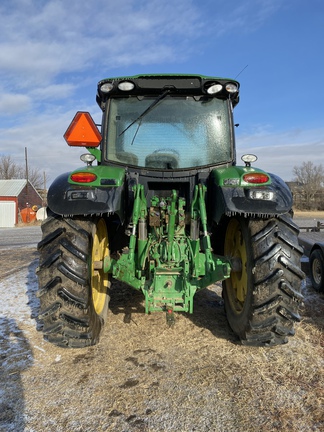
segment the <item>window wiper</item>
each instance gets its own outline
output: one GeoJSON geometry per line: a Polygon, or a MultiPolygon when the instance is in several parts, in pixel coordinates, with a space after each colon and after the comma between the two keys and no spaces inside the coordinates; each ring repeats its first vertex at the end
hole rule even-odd
{"type": "Polygon", "coordinates": [[[119,135],[120,136],[124,134],[128,129],[138,121],[140,120],[150,111],[163,99],[170,93],[170,89],[166,90],[156,99],[148,106],[142,114],[141,114],[126,127],[119,135]]]}

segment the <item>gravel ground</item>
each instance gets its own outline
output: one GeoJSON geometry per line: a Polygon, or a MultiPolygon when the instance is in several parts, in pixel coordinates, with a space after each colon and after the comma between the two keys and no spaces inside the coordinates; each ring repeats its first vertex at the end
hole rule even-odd
{"type": "Polygon", "coordinates": [[[269,349],[241,347],[227,325],[219,284],[195,295],[194,315],[178,314],[174,329],[167,328],[164,314],[159,313],[145,316],[142,295],[118,283],[113,284],[108,322],[97,346],[79,350],[61,349],[43,341],[36,318],[38,310],[36,269],[39,260],[36,248],[31,245],[13,249],[0,247],[0,290],[2,309],[0,316],[0,359],[1,363],[0,416],[0,432],[85,431],[149,432],[170,431],[184,432],[199,431],[317,431],[324,430],[323,413],[324,364],[323,359],[323,296],[313,292],[307,280],[304,286],[306,302],[303,321],[297,327],[296,336],[286,345],[269,349]]]}

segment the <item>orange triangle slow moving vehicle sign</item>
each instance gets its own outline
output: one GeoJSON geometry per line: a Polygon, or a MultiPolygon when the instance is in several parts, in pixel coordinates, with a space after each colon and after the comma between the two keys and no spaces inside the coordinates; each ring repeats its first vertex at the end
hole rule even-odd
{"type": "Polygon", "coordinates": [[[75,116],[67,130],[64,135],[64,139],[65,139],[69,146],[92,147],[97,147],[101,141],[102,138],[100,133],[91,116],[88,112],[77,112],[75,116]]]}

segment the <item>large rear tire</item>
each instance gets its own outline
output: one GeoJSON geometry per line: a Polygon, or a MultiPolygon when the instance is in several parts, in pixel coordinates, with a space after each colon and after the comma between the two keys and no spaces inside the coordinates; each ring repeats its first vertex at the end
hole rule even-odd
{"type": "Polygon", "coordinates": [[[265,220],[241,218],[231,218],[227,226],[224,244],[224,255],[230,257],[236,264],[229,279],[223,281],[223,294],[227,318],[233,331],[245,345],[264,346],[283,344],[287,342],[287,337],[294,334],[294,322],[300,321],[298,310],[302,301],[301,288],[301,281],[304,275],[300,268],[300,258],[302,254],[302,250],[298,243],[298,228],[287,215],[265,220]]]}
{"type": "Polygon", "coordinates": [[[46,340],[62,347],[84,347],[96,344],[107,315],[109,298],[108,293],[108,274],[104,272],[100,263],[109,254],[106,222],[102,219],[91,220],[81,217],[65,218],[51,213],[42,225],[43,238],[38,245],[40,253],[40,262],[38,271],[39,289],[37,294],[40,299],[40,311],[39,318],[43,323],[43,333],[46,340]]]}

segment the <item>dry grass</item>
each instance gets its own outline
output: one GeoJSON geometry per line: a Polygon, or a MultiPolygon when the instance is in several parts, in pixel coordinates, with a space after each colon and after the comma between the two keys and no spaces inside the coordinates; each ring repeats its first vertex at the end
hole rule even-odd
{"type": "Polygon", "coordinates": [[[299,218],[315,218],[319,220],[322,219],[324,219],[324,211],[305,211],[295,210],[294,213],[294,218],[298,219],[299,218]]]}
{"type": "MultiPolygon", "coordinates": [[[[178,314],[174,329],[167,328],[164,314],[144,315],[142,295],[117,283],[113,286],[110,316],[98,346],[80,350],[63,350],[42,341],[41,335],[32,328],[21,326],[29,342],[32,361],[27,369],[21,371],[21,380],[24,394],[25,430],[40,431],[175,431],[179,432],[202,431],[323,431],[324,374],[323,369],[323,298],[305,285],[305,304],[302,322],[298,325],[296,336],[286,345],[268,349],[241,347],[227,325],[219,285],[196,295],[194,315],[178,314]]],[[[15,364],[11,363],[11,376],[15,376],[15,364]]]]}
{"type": "Polygon", "coordinates": [[[22,228],[27,227],[25,228],[32,226],[40,226],[42,222],[43,221],[38,220],[34,220],[32,221],[28,223],[27,223],[20,221],[14,226],[18,228],[22,228]]]}
{"type": "MultiPolygon", "coordinates": [[[[0,319],[4,336],[1,347],[0,431],[57,432],[109,431],[116,432],[160,432],[165,431],[194,432],[324,431],[323,407],[324,403],[324,295],[315,292],[307,279],[303,289],[305,298],[301,323],[296,326],[296,334],[287,345],[267,349],[240,346],[228,326],[224,310],[220,286],[216,285],[195,295],[194,315],[178,314],[174,329],[167,328],[164,313],[144,315],[143,295],[119,283],[113,283],[109,318],[98,346],[80,350],[63,350],[43,341],[41,333],[37,332],[33,322],[17,320],[15,316],[0,319]]],[[[14,260],[21,265],[27,260],[26,251],[22,249],[20,259],[18,250],[0,258],[14,260]]],[[[36,306],[35,290],[29,287],[27,312],[34,314],[36,306]]],[[[18,306],[24,297],[25,279],[23,279],[21,297],[15,300],[18,306]]],[[[34,277],[35,265],[31,266],[26,281],[34,277]]],[[[37,252],[31,248],[29,259],[37,257],[37,252]]]]}

